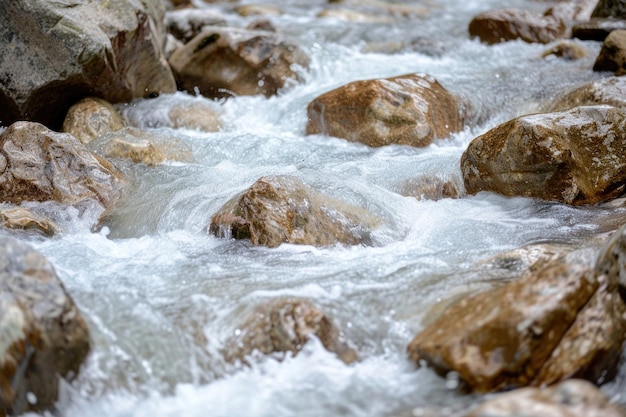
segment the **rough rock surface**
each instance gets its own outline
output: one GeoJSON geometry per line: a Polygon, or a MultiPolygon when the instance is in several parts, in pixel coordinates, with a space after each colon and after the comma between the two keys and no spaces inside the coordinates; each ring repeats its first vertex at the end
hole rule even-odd
{"type": "Polygon", "coordinates": [[[606,275],[613,284],[617,286],[622,297],[626,302],[626,223],[616,231],[603,248],[598,257],[596,265],[596,269],[598,273],[606,275]]]}
{"type": "Polygon", "coordinates": [[[88,329],[77,308],[59,280],[51,264],[40,254],[24,244],[12,239],[0,238],[0,413],[4,412],[10,415],[17,415],[29,410],[39,410],[51,406],[58,398],[59,377],[71,378],[76,375],[90,348],[88,329]]]}
{"type": "Polygon", "coordinates": [[[579,106],[602,105],[608,105],[619,108],[626,112],[626,78],[622,77],[607,77],[578,88],[561,96],[548,106],[548,111],[558,111],[570,109],[579,106]]]}
{"type": "Polygon", "coordinates": [[[119,173],[109,164],[88,151],[79,141],[70,134],[53,132],[41,124],[30,122],[16,122],[0,134],[0,191],[4,201],[19,204],[23,201],[54,201],[66,204],[74,205],[86,200],[95,200],[105,208],[110,207],[119,197],[122,180],[119,173]]]}
{"type": "Polygon", "coordinates": [[[461,158],[461,167],[467,193],[474,194],[480,191],[492,191],[509,196],[523,196],[558,201],[574,205],[592,204],[612,199],[622,193],[626,184],[626,153],[618,151],[626,148],[626,114],[617,108],[606,106],[583,106],[560,112],[522,116],[500,125],[473,140],[461,158]]]}
{"type": "Polygon", "coordinates": [[[610,18],[593,18],[587,22],[580,22],[572,26],[572,37],[584,40],[604,41],[611,32],[615,30],[626,30],[626,20],[610,18]]]}
{"type": "Polygon", "coordinates": [[[281,41],[276,34],[262,31],[253,31],[231,28],[206,29],[183,47],[174,52],[169,60],[178,80],[180,87],[190,92],[198,91],[203,95],[211,98],[235,95],[251,95],[262,94],[269,97],[276,94],[279,89],[283,87],[288,80],[299,80],[294,66],[308,67],[309,60],[302,50],[295,46],[281,41]]]}
{"type": "Polygon", "coordinates": [[[604,41],[601,51],[594,64],[593,69],[595,71],[611,71],[620,76],[626,74],[626,30],[615,30],[610,33],[604,41]]]}
{"type": "Polygon", "coordinates": [[[212,217],[210,231],[217,236],[250,239],[252,244],[276,247],[283,243],[301,244],[323,246],[339,243],[348,244],[370,244],[370,230],[378,225],[378,221],[364,210],[319,194],[296,178],[284,176],[267,176],[259,179],[247,190],[227,203],[219,212],[212,217]]]}
{"type": "Polygon", "coordinates": [[[357,354],[343,339],[339,330],[328,317],[308,301],[299,299],[282,299],[257,307],[254,312],[240,327],[240,333],[232,340],[227,343],[226,359],[230,361],[238,360],[245,362],[247,357],[257,351],[265,355],[289,352],[294,355],[299,352],[312,336],[316,336],[328,351],[335,353],[344,363],[351,363],[357,360],[357,354]]]}
{"type": "Polygon", "coordinates": [[[108,133],[118,130],[124,127],[124,123],[120,115],[114,107],[106,101],[95,97],[87,97],[72,106],[69,110],[63,123],[62,131],[71,134],[85,144],[102,135],[108,133]]]}
{"type": "Polygon", "coordinates": [[[419,147],[428,145],[438,138],[446,138],[462,129],[465,109],[456,97],[451,94],[432,77],[424,74],[410,74],[393,78],[357,81],[326,93],[313,100],[308,106],[308,115],[307,134],[324,134],[377,147],[392,144],[410,145],[419,147]]]}
{"type": "Polygon", "coordinates": [[[623,1],[619,0],[599,0],[597,5],[592,14],[593,17],[612,17],[622,19],[626,18],[626,5],[623,1]]]}
{"type": "Polygon", "coordinates": [[[25,0],[0,2],[0,74],[0,119],[4,125],[20,119],[39,121],[50,127],[59,127],[69,107],[81,98],[91,95],[99,96],[112,103],[129,101],[137,97],[145,97],[163,92],[174,92],[176,88],[173,76],[162,54],[165,37],[165,29],[162,23],[164,8],[160,0],[61,1],[25,0]]]}
{"type": "Polygon", "coordinates": [[[34,213],[30,210],[23,208],[7,208],[5,209],[0,209],[0,225],[8,229],[21,230],[36,230],[48,236],[52,236],[58,232],[59,228],[54,222],[46,217],[34,213]]]}
{"type": "Polygon", "coordinates": [[[481,13],[473,18],[469,25],[469,32],[471,37],[477,37],[483,42],[490,44],[494,44],[517,39],[521,39],[526,42],[531,43],[548,43],[564,37],[567,33],[567,28],[562,19],[552,15],[543,15],[524,10],[514,9],[505,9],[501,10],[493,10],[481,13]]]}
{"type": "Polygon", "coordinates": [[[531,385],[537,386],[556,383],[570,377],[584,378],[600,384],[614,376],[624,340],[626,307],[607,277],[598,274],[593,270],[571,262],[555,262],[516,281],[463,299],[452,306],[414,338],[408,348],[409,356],[417,363],[423,359],[440,373],[457,372],[461,380],[471,389],[478,392],[487,392],[531,385]]]}
{"type": "Polygon", "coordinates": [[[417,178],[406,181],[395,191],[404,196],[409,196],[414,197],[419,200],[431,200],[435,201],[447,198],[459,198],[462,194],[463,186],[461,182],[454,179],[450,179],[434,176],[422,176],[417,178]]]}
{"type": "Polygon", "coordinates": [[[626,417],[626,412],[615,405],[609,403],[609,399],[591,383],[582,380],[572,379],[561,383],[553,387],[543,389],[537,388],[524,388],[500,395],[485,402],[470,413],[466,417],[599,417],[626,417]]]}

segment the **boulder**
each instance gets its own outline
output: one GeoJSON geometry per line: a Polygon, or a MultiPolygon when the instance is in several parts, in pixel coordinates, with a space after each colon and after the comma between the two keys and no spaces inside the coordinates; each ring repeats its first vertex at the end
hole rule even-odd
{"type": "Polygon", "coordinates": [[[211,220],[210,232],[219,237],[233,237],[237,239],[250,239],[253,245],[262,245],[270,247],[276,247],[283,243],[323,246],[339,243],[351,245],[362,244],[371,244],[370,230],[378,225],[378,221],[364,210],[319,194],[296,178],[284,176],[267,176],[259,179],[247,190],[227,203],[211,220]]]}
{"type": "Polygon", "coordinates": [[[47,236],[53,236],[58,232],[59,228],[52,220],[44,216],[36,214],[30,210],[25,208],[6,208],[0,209],[0,225],[8,229],[17,230],[35,230],[47,236]]]}
{"type": "Polygon", "coordinates": [[[565,110],[580,106],[607,105],[619,108],[626,112],[626,78],[612,76],[585,85],[564,94],[556,99],[547,106],[547,110],[552,112],[565,110]]]}
{"type": "Polygon", "coordinates": [[[71,134],[78,139],[84,144],[87,144],[96,138],[104,134],[118,130],[124,127],[124,123],[120,115],[114,107],[106,101],[95,97],[87,97],[72,106],[69,110],[63,123],[62,131],[71,134]]]}
{"type": "Polygon", "coordinates": [[[297,299],[281,299],[257,307],[239,328],[236,336],[231,340],[227,342],[226,359],[231,362],[236,361],[247,362],[247,357],[256,352],[266,355],[290,353],[295,356],[312,337],[316,337],[328,351],[335,353],[342,361],[348,364],[358,360],[356,351],[349,346],[338,329],[328,316],[323,313],[307,300],[297,299]]]}
{"type": "Polygon", "coordinates": [[[170,33],[176,38],[184,43],[186,43],[202,32],[203,28],[217,26],[226,26],[227,22],[225,17],[213,9],[185,8],[166,12],[165,17],[165,22],[170,33]]]}
{"type": "Polygon", "coordinates": [[[275,33],[229,28],[206,29],[183,47],[174,52],[169,60],[181,88],[190,92],[196,91],[205,96],[212,98],[236,95],[251,95],[262,94],[268,97],[276,94],[288,80],[300,80],[294,66],[308,67],[309,59],[300,48],[282,41],[275,33]]]}
{"type": "Polygon", "coordinates": [[[83,144],[70,134],[53,132],[40,124],[32,122],[15,122],[0,135],[0,191],[4,202],[19,204],[24,201],[54,201],[64,204],[75,205],[87,200],[94,200],[107,209],[119,198],[122,181],[120,174],[108,163],[100,159],[86,149],[83,144]]]}
{"type": "Polygon", "coordinates": [[[530,11],[515,9],[505,9],[501,10],[493,10],[481,13],[473,18],[469,25],[469,33],[471,37],[476,37],[488,44],[496,44],[502,42],[519,39],[529,43],[548,43],[565,37],[567,33],[567,28],[562,19],[553,15],[542,15],[530,11]]]}
{"type": "Polygon", "coordinates": [[[537,388],[525,388],[512,391],[488,400],[469,413],[466,417],[586,417],[626,417],[626,412],[617,406],[610,403],[608,398],[592,384],[583,380],[572,379],[551,387],[543,389],[537,388]]]}
{"type": "Polygon", "coordinates": [[[409,357],[417,363],[423,360],[443,375],[454,371],[468,388],[477,392],[489,392],[531,385],[536,386],[555,383],[571,377],[585,378],[595,383],[602,383],[614,376],[623,344],[626,321],[624,315],[626,307],[607,278],[580,264],[562,261],[552,263],[511,283],[464,298],[450,307],[436,320],[415,336],[408,348],[409,357]]]}
{"type": "Polygon", "coordinates": [[[162,52],[165,38],[165,29],[162,23],[164,7],[160,0],[63,1],[26,0],[0,2],[0,74],[0,119],[4,125],[20,119],[38,121],[52,128],[59,128],[69,107],[83,97],[96,95],[112,103],[125,102],[138,97],[146,97],[164,92],[175,92],[176,84],[162,52]]]}
{"type": "Polygon", "coordinates": [[[522,196],[562,202],[573,205],[594,204],[614,198],[622,193],[626,184],[626,153],[620,151],[626,148],[626,113],[616,108],[608,106],[583,106],[560,112],[522,116],[500,125],[473,140],[461,158],[461,168],[467,193],[474,194],[480,191],[492,191],[508,196],[522,196]]]}
{"type": "Polygon", "coordinates": [[[308,120],[306,134],[324,134],[377,147],[392,144],[410,145],[420,147],[429,145],[436,139],[446,138],[463,128],[464,106],[456,97],[451,94],[432,77],[424,74],[410,74],[397,77],[353,82],[317,97],[307,106],[308,120]]]}
{"type": "Polygon", "coordinates": [[[597,5],[592,14],[593,17],[611,17],[615,18],[622,19],[626,18],[626,5],[623,1],[619,0],[599,0],[597,5]]]}
{"type": "Polygon", "coordinates": [[[626,224],[617,229],[603,248],[599,254],[597,262],[595,267],[598,273],[605,275],[617,286],[622,297],[626,302],[626,224]]]}
{"type": "Polygon", "coordinates": [[[0,412],[18,416],[27,411],[37,411],[52,406],[57,399],[59,386],[59,377],[70,379],[76,375],[90,348],[88,329],[80,313],[58,278],[51,264],[40,254],[28,246],[13,239],[0,238],[0,342],[0,412]]]}
{"type": "Polygon", "coordinates": [[[615,30],[626,30],[626,20],[607,18],[593,18],[587,22],[580,22],[572,26],[572,37],[584,40],[604,41],[611,32],[615,30]]]}
{"type": "Polygon", "coordinates": [[[113,158],[126,159],[136,163],[142,163],[151,166],[159,165],[167,161],[189,162],[193,161],[193,156],[192,149],[190,144],[178,138],[129,127],[104,136],[90,143],[89,148],[97,154],[105,158],[113,158]]]}
{"type": "Polygon", "coordinates": [[[601,51],[594,64],[593,69],[595,71],[609,71],[613,72],[618,76],[626,74],[626,30],[615,30],[610,33],[604,41],[601,51]]]}

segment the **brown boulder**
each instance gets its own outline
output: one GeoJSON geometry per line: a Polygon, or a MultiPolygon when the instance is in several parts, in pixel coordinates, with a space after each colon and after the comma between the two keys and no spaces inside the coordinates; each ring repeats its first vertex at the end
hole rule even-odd
{"type": "Polygon", "coordinates": [[[353,82],[319,96],[308,105],[308,121],[306,134],[322,134],[338,137],[376,147],[392,144],[398,144],[422,147],[430,144],[436,139],[449,137],[451,133],[460,131],[463,127],[462,106],[458,99],[451,94],[432,77],[424,74],[411,74],[397,77],[353,82]]]}
{"type": "Polygon", "coordinates": [[[579,106],[602,105],[608,105],[619,108],[626,112],[626,78],[620,77],[609,77],[585,85],[565,94],[557,99],[548,106],[548,111],[558,111],[570,109],[579,106]]]}
{"type": "Polygon", "coordinates": [[[612,199],[622,193],[626,184],[626,153],[620,151],[626,148],[626,114],[617,108],[606,106],[584,106],[560,112],[522,116],[500,125],[473,140],[461,158],[461,168],[467,193],[474,194],[480,191],[491,191],[510,196],[523,196],[558,201],[573,205],[592,204],[612,199]]]}
{"type": "Polygon", "coordinates": [[[0,134],[0,191],[4,201],[19,204],[23,201],[53,201],[73,205],[88,200],[94,200],[107,209],[118,199],[122,180],[119,173],[113,167],[90,152],[75,138],[70,134],[53,132],[41,124],[29,122],[16,122],[0,134]]]}
{"type": "Polygon", "coordinates": [[[626,302],[626,224],[615,231],[600,253],[595,267],[598,273],[606,275],[612,284],[617,286],[622,297],[626,302]]]}
{"type": "Polygon", "coordinates": [[[232,28],[206,29],[183,47],[175,51],[170,58],[170,63],[177,77],[180,87],[190,92],[197,91],[204,96],[212,98],[236,95],[251,95],[262,94],[268,97],[276,94],[279,89],[283,87],[288,80],[299,80],[293,66],[308,67],[309,59],[299,47],[280,41],[276,34],[262,31],[250,31],[232,28]]]}
{"type": "Polygon", "coordinates": [[[250,317],[239,327],[237,336],[227,343],[226,357],[228,361],[239,361],[246,362],[246,358],[256,351],[267,356],[276,353],[289,353],[296,355],[313,336],[319,339],[323,346],[329,351],[334,353],[344,362],[349,364],[357,360],[357,354],[343,339],[340,331],[326,315],[319,311],[310,301],[295,299],[285,299],[258,306],[250,317]]]}
{"type": "Polygon", "coordinates": [[[126,125],[141,129],[148,129],[164,127],[173,128],[180,128],[210,132],[215,132],[221,129],[222,125],[220,118],[222,112],[219,104],[210,102],[202,98],[195,98],[182,94],[164,95],[154,99],[140,101],[124,107],[123,114],[126,125]]]}
{"type": "Polygon", "coordinates": [[[481,13],[473,18],[469,25],[469,34],[473,37],[478,37],[481,41],[489,44],[493,44],[518,39],[522,40],[529,43],[548,43],[566,36],[567,32],[567,28],[563,20],[553,15],[543,15],[524,10],[512,9],[504,9],[502,10],[493,10],[481,13]]]}
{"type": "Polygon", "coordinates": [[[60,377],[71,379],[76,375],[90,348],[88,329],[82,317],[57,276],[51,264],[40,254],[24,244],[12,239],[0,238],[0,413],[18,415],[30,410],[39,410],[52,406],[57,399],[60,377]]]}
{"type": "Polygon", "coordinates": [[[626,74],[626,30],[615,30],[610,33],[604,41],[601,51],[594,64],[593,69],[595,71],[610,71],[619,76],[626,74]]]}
{"type": "MultiPolygon", "coordinates": [[[[576,322],[579,311],[585,308],[600,286],[593,272],[577,264],[556,263],[511,283],[463,299],[451,306],[435,321],[415,336],[408,348],[409,356],[416,364],[422,359],[443,375],[454,370],[469,388],[478,392],[487,392],[530,385],[540,385],[545,382],[538,378],[543,368],[571,326],[576,322]]],[[[549,382],[555,382],[574,374],[584,368],[593,367],[593,363],[567,362],[571,367],[549,382]]],[[[619,355],[613,358],[614,366],[619,355]]],[[[599,323],[589,322],[590,327],[599,323]]]]}
{"type": "Polygon", "coordinates": [[[626,30],[626,20],[607,18],[593,18],[587,22],[580,22],[572,26],[572,37],[584,40],[604,41],[611,32],[617,30],[626,30]]]}
{"type": "Polygon", "coordinates": [[[0,209],[0,225],[8,229],[19,230],[35,230],[48,236],[52,236],[57,233],[59,229],[57,225],[46,217],[34,213],[30,210],[23,208],[8,208],[6,209],[0,209]]]}
{"type": "Polygon", "coordinates": [[[364,210],[319,194],[296,178],[284,176],[267,176],[259,179],[247,190],[227,203],[219,212],[212,217],[210,232],[217,236],[250,239],[252,244],[274,247],[284,243],[324,246],[339,243],[352,245],[361,244],[370,244],[370,229],[377,226],[378,221],[364,210]]]}
{"type": "Polygon", "coordinates": [[[66,2],[54,2],[42,0],[0,2],[0,68],[0,120],[5,124],[26,119],[41,122],[51,127],[60,127],[68,108],[82,97],[95,94],[112,103],[123,102],[164,92],[175,92],[176,86],[172,73],[162,53],[165,37],[165,29],[162,23],[164,8],[160,0],[121,0],[73,2],[70,8],[66,2]]]}
{"type": "Polygon", "coordinates": [[[106,101],[95,97],[88,97],[73,105],[68,112],[63,123],[62,131],[71,134],[85,144],[104,134],[118,130],[124,127],[124,123],[120,115],[114,107],[106,101]]]}
{"type": "Polygon", "coordinates": [[[487,401],[468,414],[467,417],[520,417],[524,416],[541,417],[626,417],[626,413],[619,407],[610,403],[608,398],[592,384],[586,381],[573,379],[548,388],[524,388],[500,395],[487,401]]]}

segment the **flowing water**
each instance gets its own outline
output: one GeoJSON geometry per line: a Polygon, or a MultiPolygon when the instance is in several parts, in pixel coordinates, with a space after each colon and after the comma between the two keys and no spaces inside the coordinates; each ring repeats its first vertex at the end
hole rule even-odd
{"type": "MultiPolygon", "coordinates": [[[[544,10],[550,2],[487,0],[427,0],[415,4],[429,9],[429,17],[398,17],[393,24],[352,23],[315,17],[325,5],[323,0],[275,1],[287,13],[271,19],[286,38],[301,46],[311,58],[311,68],[302,71],[303,83],[286,86],[277,97],[239,97],[211,104],[223,110],[224,129],[216,134],[156,127],[155,132],[188,142],[193,147],[193,163],[170,162],[157,167],[120,165],[134,183],[126,201],[94,232],[89,223],[99,214],[92,209],[61,209],[52,205],[38,208],[64,217],[64,234],[49,240],[24,236],[52,262],[89,324],[94,348],[76,381],[64,385],[56,414],[69,417],[176,416],[374,416],[444,415],[464,410],[477,399],[457,393],[455,379],[440,378],[428,369],[418,369],[406,359],[405,348],[438,302],[512,276],[510,269],[486,266],[491,256],[529,244],[545,242],[580,244],[625,210],[612,207],[575,208],[523,198],[506,198],[488,193],[430,202],[402,195],[408,184],[425,175],[461,183],[459,160],[472,138],[499,123],[534,110],[559,93],[607,75],[590,71],[601,44],[594,42],[578,42],[588,50],[588,57],[577,61],[540,57],[547,46],[512,42],[488,47],[468,38],[466,28],[472,16],[486,9],[508,7],[544,10]],[[473,123],[463,131],[423,149],[400,146],[373,148],[335,138],[305,135],[307,104],[318,95],[354,80],[409,74],[426,73],[472,104],[473,123]],[[274,249],[255,247],[246,242],[216,238],[205,232],[211,217],[224,203],[265,174],[290,174],[328,195],[367,209],[382,220],[370,247],[311,247],[284,244],[274,249]],[[250,310],[265,301],[288,296],[307,298],[333,319],[360,354],[361,361],[346,366],[314,339],[295,357],[255,359],[249,367],[225,364],[221,350],[250,310]]],[[[179,93],[121,107],[126,116],[151,129],[174,103],[206,99],[179,93]]],[[[617,381],[604,389],[621,403],[624,371],[617,381]]],[[[244,26],[251,20],[229,15],[233,25],[244,26]]]]}

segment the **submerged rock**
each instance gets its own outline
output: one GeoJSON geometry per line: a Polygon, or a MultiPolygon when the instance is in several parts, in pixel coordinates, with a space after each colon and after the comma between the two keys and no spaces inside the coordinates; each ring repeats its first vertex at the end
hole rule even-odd
{"type": "Polygon", "coordinates": [[[228,28],[206,29],[187,44],[173,53],[170,58],[170,63],[176,74],[180,87],[190,92],[197,91],[204,96],[212,98],[236,95],[251,95],[262,94],[268,97],[276,94],[279,89],[283,87],[288,80],[299,80],[295,66],[308,67],[309,59],[299,47],[281,41],[275,33],[228,28]]]}
{"type": "Polygon", "coordinates": [[[601,51],[594,64],[593,69],[595,71],[610,71],[619,76],[626,74],[626,30],[615,30],[610,33],[604,41],[601,51]]]}
{"type": "Polygon", "coordinates": [[[554,56],[565,59],[570,60],[576,60],[584,58],[587,54],[587,50],[582,45],[569,41],[561,41],[547,50],[542,53],[542,57],[554,56]]]}
{"type": "Polygon", "coordinates": [[[469,25],[469,32],[470,36],[479,38],[483,42],[490,44],[494,44],[511,40],[520,39],[529,43],[548,43],[566,36],[567,32],[567,28],[562,19],[553,15],[543,15],[525,10],[511,9],[504,9],[502,10],[493,10],[482,13],[474,17],[469,25]]]}
{"type": "Polygon", "coordinates": [[[626,149],[626,114],[617,108],[606,106],[584,106],[560,112],[522,116],[500,125],[473,140],[461,158],[461,167],[467,193],[474,194],[480,191],[492,191],[509,196],[523,196],[558,201],[573,205],[593,204],[615,198],[623,192],[626,185],[626,153],[617,150],[626,149]]]}
{"type": "Polygon", "coordinates": [[[459,198],[463,193],[463,185],[451,179],[446,179],[434,176],[423,176],[418,178],[407,180],[400,186],[398,191],[401,195],[406,196],[414,197],[419,200],[432,200],[436,201],[446,198],[459,198]]]}
{"type": "Polygon", "coordinates": [[[610,403],[608,398],[592,384],[587,381],[572,379],[549,388],[524,388],[500,395],[487,401],[468,414],[467,417],[520,417],[524,416],[541,417],[626,417],[626,412],[617,406],[610,403]]]}
{"type": "Polygon", "coordinates": [[[79,311],[59,280],[51,264],[40,254],[24,244],[12,239],[0,238],[0,414],[18,415],[31,410],[41,410],[53,405],[57,400],[60,377],[70,379],[75,377],[90,348],[88,329],[79,311]]]}
{"type": "Polygon", "coordinates": [[[250,239],[252,244],[273,247],[286,243],[323,246],[341,243],[350,245],[363,244],[371,244],[370,237],[371,229],[378,225],[378,220],[364,210],[319,194],[296,178],[283,176],[267,176],[259,179],[245,192],[228,202],[211,220],[210,232],[218,236],[240,239],[250,239]]]}
{"type": "Polygon", "coordinates": [[[343,339],[339,330],[328,317],[307,300],[293,299],[282,299],[257,307],[254,312],[239,328],[239,334],[232,340],[227,343],[226,357],[228,361],[239,361],[246,362],[247,357],[257,351],[265,355],[269,355],[277,353],[289,353],[296,355],[312,337],[316,337],[328,351],[335,353],[342,361],[348,364],[358,360],[357,354],[343,339]]]}
{"type": "Polygon", "coordinates": [[[585,267],[569,262],[555,262],[514,282],[464,298],[447,309],[439,318],[417,334],[408,347],[409,356],[417,363],[424,361],[440,373],[456,372],[465,385],[475,392],[487,392],[531,385],[537,386],[556,383],[570,377],[584,378],[600,384],[614,376],[624,340],[626,307],[607,278],[585,267]]]}
{"type": "Polygon", "coordinates": [[[626,78],[622,77],[609,77],[585,85],[565,94],[557,99],[548,106],[548,111],[560,111],[569,109],[579,106],[602,105],[608,105],[619,108],[626,112],[626,78]]]}
{"type": "Polygon", "coordinates": [[[69,110],[63,123],[62,131],[71,134],[85,144],[102,135],[108,133],[118,130],[124,127],[124,123],[120,115],[114,107],[106,101],[95,97],[88,97],[73,105],[69,110]]]}
{"type": "Polygon", "coordinates": [[[120,196],[122,180],[120,174],[110,165],[87,150],[82,143],[70,134],[53,132],[41,124],[29,122],[16,122],[0,134],[0,190],[4,201],[19,204],[24,201],[54,201],[70,205],[75,205],[87,200],[94,200],[107,209],[114,204],[120,196]]]}
{"type": "Polygon", "coordinates": [[[0,2],[0,68],[0,119],[6,124],[26,119],[40,122],[54,128],[59,127],[68,108],[82,97],[97,95],[112,103],[123,102],[164,92],[175,92],[176,86],[172,73],[162,54],[165,38],[165,29],[162,23],[164,8],[160,0],[127,0],[56,2],[37,0],[0,2]]]}
{"type": "Polygon", "coordinates": [[[58,232],[59,228],[54,222],[46,217],[33,213],[31,210],[23,208],[8,208],[6,209],[0,209],[0,225],[8,229],[21,230],[35,230],[48,236],[52,236],[58,232]]]}
{"type": "Polygon", "coordinates": [[[456,97],[451,94],[432,77],[424,74],[410,74],[397,77],[353,82],[319,96],[310,103],[307,109],[308,115],[307,134],[325,134],[376,147],[392,144],[399,144],[421,147],[429,145],[436,139],[446,138],[463,128],[463,106],[456,97]]]}

